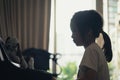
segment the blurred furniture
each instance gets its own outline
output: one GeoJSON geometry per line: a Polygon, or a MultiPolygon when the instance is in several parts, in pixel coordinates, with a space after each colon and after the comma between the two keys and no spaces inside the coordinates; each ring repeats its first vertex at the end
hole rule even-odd
{"type": "Polygon", "coordinates": [[[10,60],[8,58],[6,54],[4,49],[4,45],[0,42],[0,73],[1,75],[0,80],[52,80],[52,74],[44,71],[38,70],[26,69],[22,69],[12,64],[10,60]]]}
{"type": "Polygon", "coordinates": [[[27,60],[28,57],[33,57],[34,59],[34,68],[38,70],[45,70],[45,71],[49,70],[49,65],[50,53],[47,51],[42,49],[32,48],[27,48],[29,49],[25,49],[23,52],[23,54],[27,60]]]}

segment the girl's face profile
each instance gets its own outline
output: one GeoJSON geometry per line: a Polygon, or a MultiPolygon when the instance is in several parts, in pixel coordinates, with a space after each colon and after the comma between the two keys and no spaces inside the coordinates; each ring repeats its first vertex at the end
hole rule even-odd
{"type": "Polygon", "coordinates": [[[76,45],[78,46],[82,46],[83,45],[83,41],[79,33],[80,32],[73,32],[72,35],[73,40],[76,45]]]}
{"type": "Polygon", "coordinates": [[[71,25],[72,36],[71,36],[73,39],[74,43],[78,46],[83,46],[83,40],[80,34],[80,33],[75,25],[71,25]]]}

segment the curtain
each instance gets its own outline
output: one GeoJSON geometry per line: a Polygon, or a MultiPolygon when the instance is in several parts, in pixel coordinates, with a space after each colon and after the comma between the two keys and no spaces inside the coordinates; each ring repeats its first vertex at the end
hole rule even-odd
{"type": "Polygon", "coordinates": [[[50,18],[51,0],[0,0],[0,36],[4,39],[5,39],[9,36],[16,37],[18,39],[22,49],[31,48],[39,48],[47,50],[48,49],[49,35],[50,18]]]}
{"type": "MultiPolygon", "coordinates": [[[[96,2],[96,9],[103,17],[103,0],[95,0],[96,2]]],[[[101,34],[99,34],[99,36],[96,40],[98,44],[101,48],[103,47],[104,43],[103,35],[101,34]]],[[[106,27],[105,25],[104,27],[106,27]]]]}
{"type": "Polygon", "coordinates": [[[101,13],[102,16],[103,14],[103,0],[95,0],[96,2],[96,10],[101,13]]]}

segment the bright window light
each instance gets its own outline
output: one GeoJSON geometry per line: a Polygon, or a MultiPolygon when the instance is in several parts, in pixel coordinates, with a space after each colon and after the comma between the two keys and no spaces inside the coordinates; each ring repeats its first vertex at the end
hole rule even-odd
{"type": "Polygon", "coordinates": [[[67,62],[71,62],[75,61],[78,65],[79,64],[84,51],[84,48],[83,47],[79,47],[75,45],[71,37],[71,33],[72,35],[70,28],[70,21],[73,14],[78,11],[83,10],[95,9],[95,0],[56,0],[56,7],[54,4],[55,4],[54,2],[55,0],[52,0],[51,17],[50,35],[49,50],[49,52],[55,53],[59,53],[63,55],[60,57],[62,58],[58,59],[58,62],[61,66],[66,64],[67,62]],[[54,37],[55,35],[55,39],[54,37]]]}

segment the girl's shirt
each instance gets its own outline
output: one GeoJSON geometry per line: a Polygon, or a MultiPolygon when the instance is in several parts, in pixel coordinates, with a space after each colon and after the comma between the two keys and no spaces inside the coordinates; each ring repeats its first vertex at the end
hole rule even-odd
{"type": "Polygon", "coordinates": [[[84,66],[85,67],[86,67],[91,69],[97,72],[97,79],[95,80],[110,80],[109,72],[107,62],[105,58],[104,54],[102,50],[96,43],[92,43],[92,44],[88,46],[85,50],[81,63],[79,67],[78,75],[78,79],[80,76],[84,76],[85,70],[84,66]]]}

